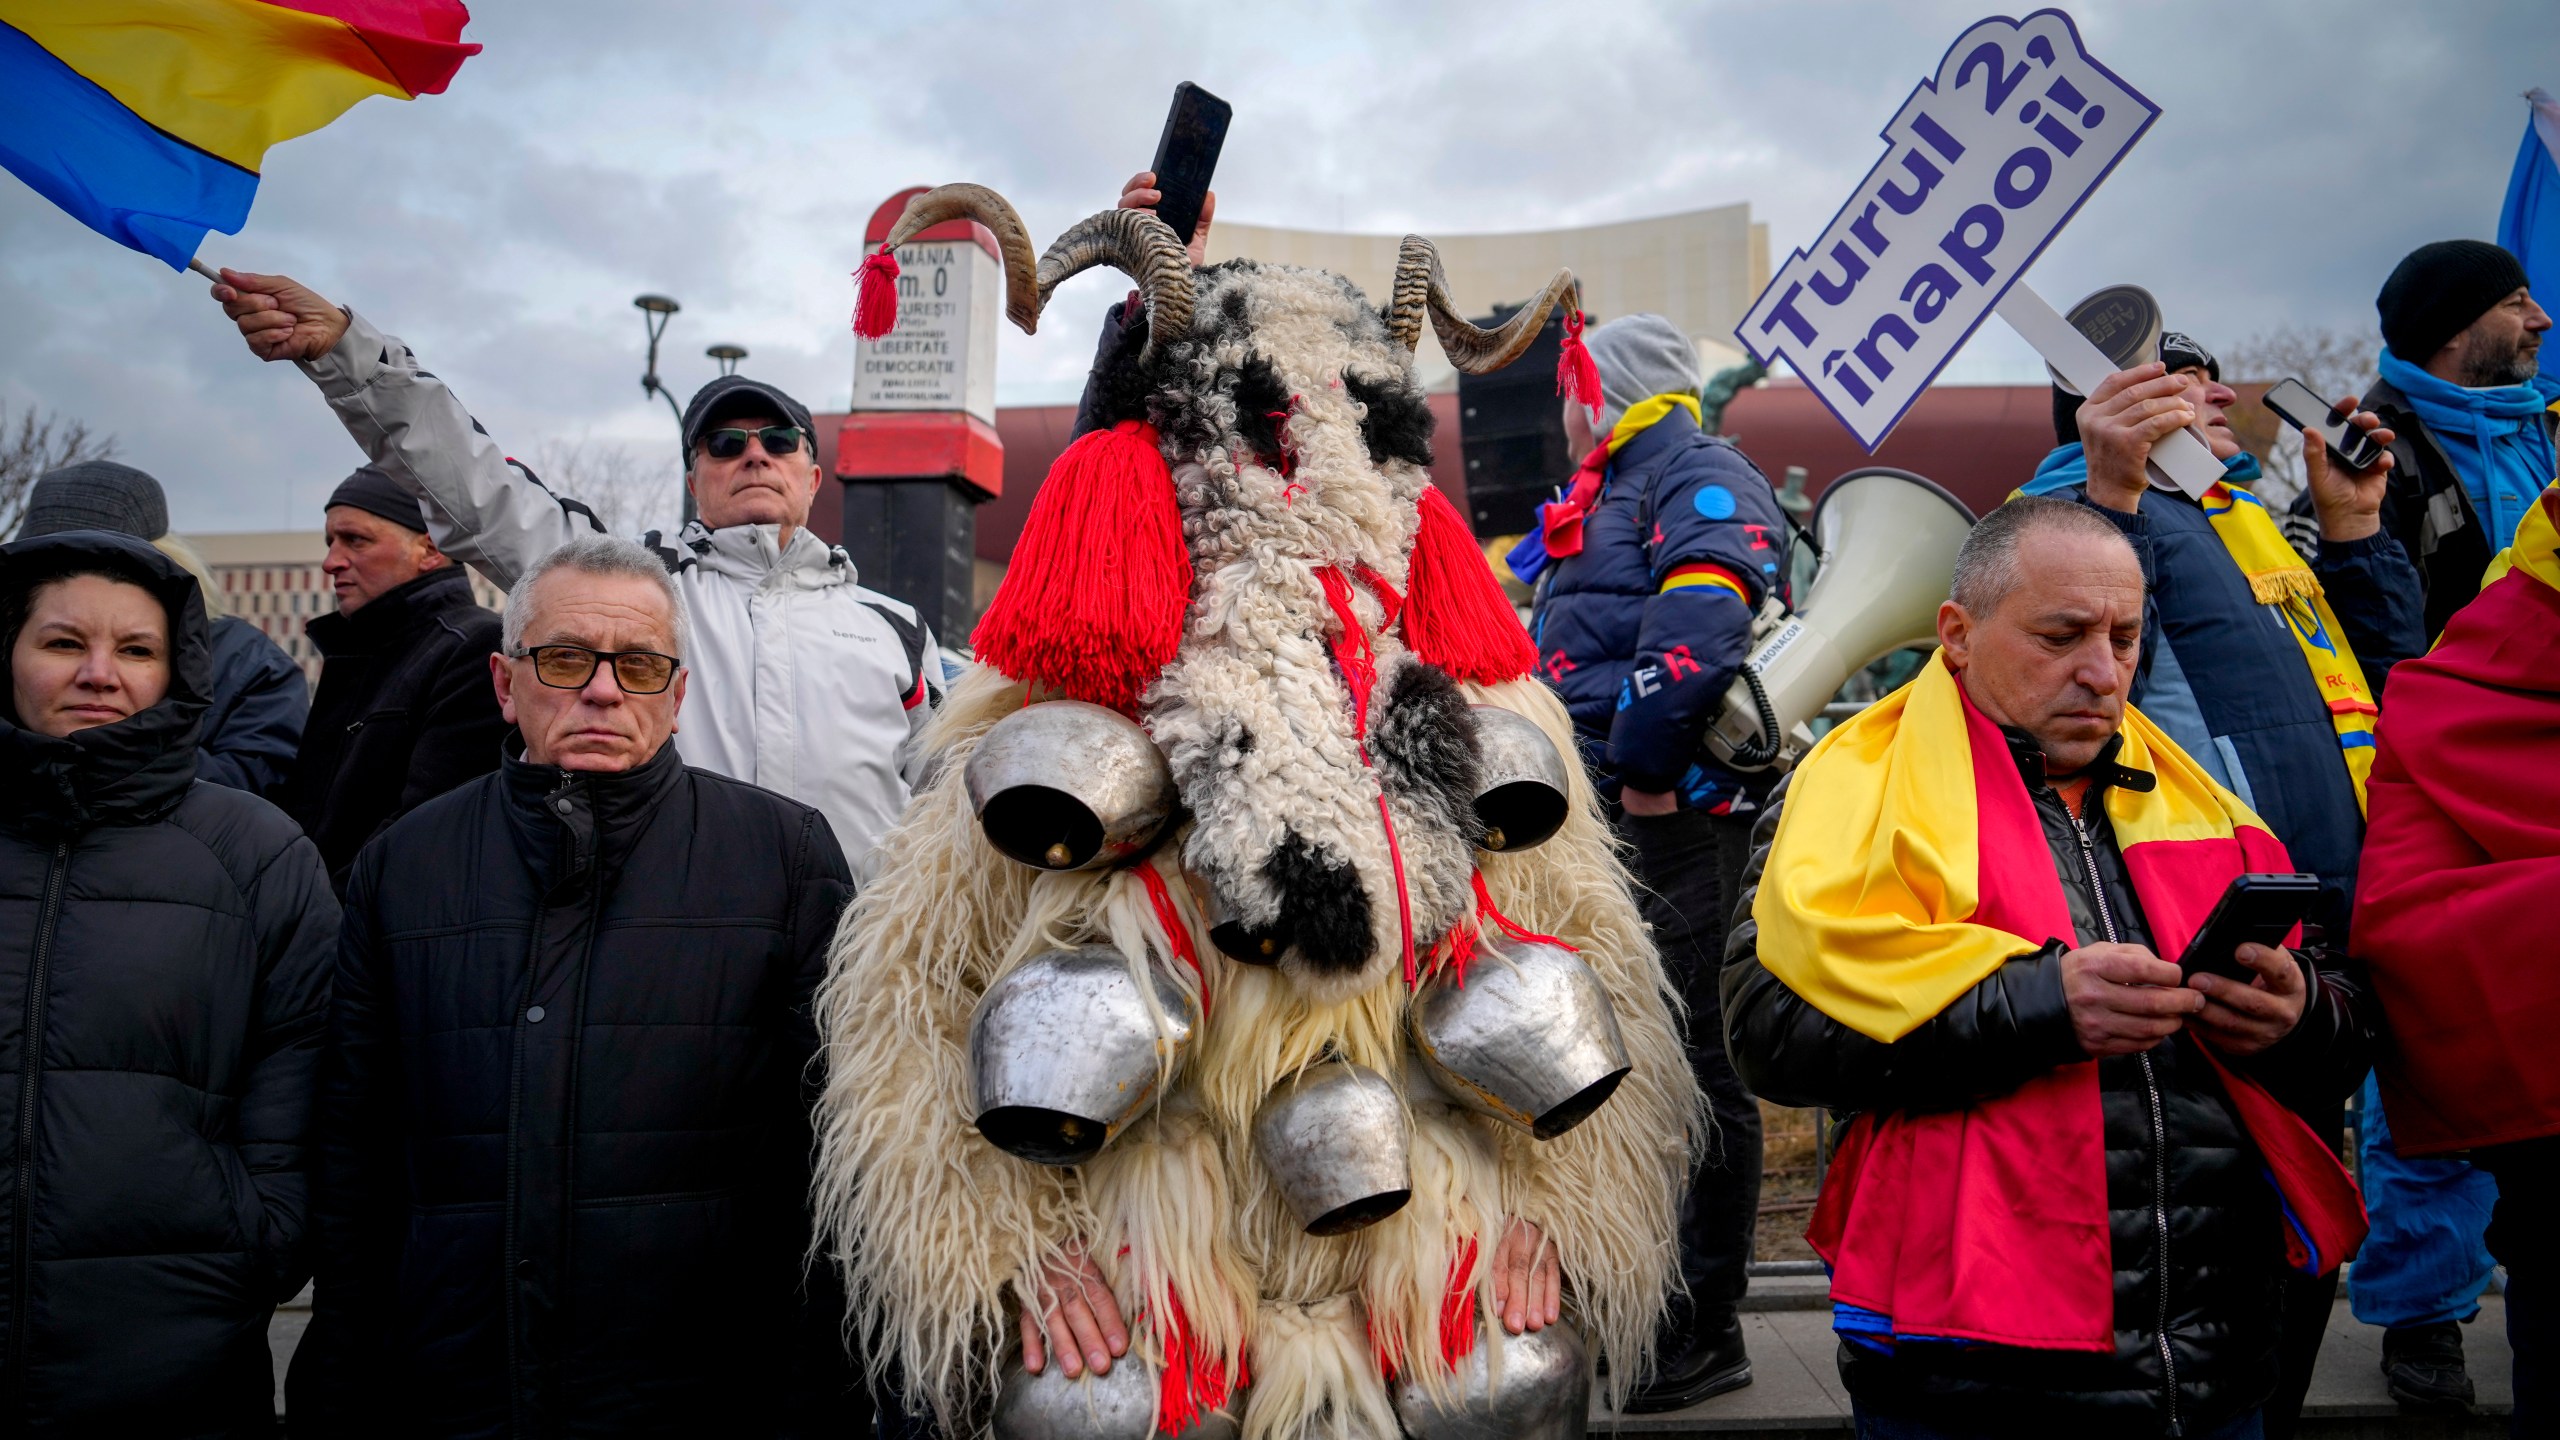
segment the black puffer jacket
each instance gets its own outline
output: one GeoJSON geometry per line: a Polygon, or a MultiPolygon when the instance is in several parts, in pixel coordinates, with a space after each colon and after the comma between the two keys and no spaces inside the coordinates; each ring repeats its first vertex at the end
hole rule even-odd
{"type": "Polygon", "coordinates": [[[433,797],[497,767],[500,742],[508,730],[497,705],[486,658],[500,647],[500,619],[473,600],[466,571],[448,565],[376,597],[351,615],[322,615],[309,621],[306,633],[326,657],[297,760],[280,802],[317,842],[341,895],[358,850],[392,821],[433,797]]]}
{"type": "MultiPolygon", "coordinates": [[[[1890,1355],[1845,1342],[1839,1354],[1843,1379],[1860,1406],[1921,1419],[2011,1416],[2026,1434],[2090,1437],[2195,1434],[2261,1405],[2275,1385],[2275,1345],[2284,1267],[2281,1211],[2223,1087],[2188,1032],[2146,1054],[2100,1062],[2113,1258],[2116,1349],[2104,1356],[1967,1344],[1906,1344],[1890,1355]]],[[[1801,999],[1759,963],[1750,909],[1784,801],[1783,785],[1757,828],[1756,848],[1728,944],[1722,986],[1731,1055],[1754,1092],[1778,1104],[1844,1111],[1953,1108],[2005,1092],[2057,1066],[2086,1060],[2071,1023],[2061,979],[2062,938],[2005,965],[1904,1039],[1887,1045],[1854,1032],[1801,999]]],[[[2320,1096],[2331,1106],[2364,1075],[2370,1035],[2363,985],[2345,967],[2304,956],[2312,990],[2295,1033],[2240,1067],[2298,1109],[2320,1096]]],[[[2044,775],[2043,756],[2025,736],[2011,731],[2010,746],[2028,783],[2079,936],[2151,945],[2150,933],[2110,827],[2099,823],[2085,831],[2044,775]]],[[[2152,776],[2114,765],[2111,743],[2084,803],[2096,815],[2102,785],[2149,786],[2152,776]]]]}
{"type": "Polygon", "coordinates": [[[273,1414],[267,1320],[304,1278],[305,1156],[338,915],[317,851],[278,809],[246,792],[195,780],[195,742],[209,687],[206,629],[197,583],[141,541],[74,531],[0,549],[0,594],[21,595],[40,577],[100,566],[145,583],[171,612],[177,641],[173,685],[163,702],[117,723],[49,738],[0,713],[0,1132],[7,1150],[0,1176],[0,1334],[5,1334],[0,1427],[14,1433],[171,1437],[272,1434],[273,1414]]]}
{"type": "Polygon", "coordinates": [[[520,760],[418,808],[365,850],[352,873],[333,1020],[333,1063],[324,1089],[318,1225],[323,1246],[314,1320],[289,1378],[288,1411],[298,1436],[858,1435],[870,1412],[837,1336],[842,1307],[826,1265],[804,1274],[815,1040],[810,1001],[851,880],[823,816],[773,793],[683,766],[670,746],[627,775],[571,774],[520,760]]]}

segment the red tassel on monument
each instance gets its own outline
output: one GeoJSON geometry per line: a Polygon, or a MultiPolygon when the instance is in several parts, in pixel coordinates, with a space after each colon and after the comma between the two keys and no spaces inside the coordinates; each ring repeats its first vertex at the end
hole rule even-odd
{"type": "Polygon", "coordinates": [[[897,283],[900,268],[893,252],[885,247],[866,257],[857,272],[858,287],[853,326],[856,336],[868,340],[877,340],[889,334],[896,327],[898,311],[897,283]]]}
{"type": "Polygon", "coordinates": [[[1582,338],[1585,321],[1580,311],[1572,310],[1567,313],[1557,372],[1557,392],[1586,406],[1596,420],[1603,408],[1602,386],[1597,366],[1582,338]]]}
{"type": "Polygon", "coordinates": [[[1175,654],[1194,576],[1172,483],[1154,428],[1136,420],[1078,438],[1053,464],[1033,503],[1003,581],[971,638],[978,657],[1014,679],[1130,713],[1140,694],[1175,654]]]}
{"type": "Polygon", "coordinates": [[[1425,488],[1419,506],[1419,526],[1409,565],[1402,623],[1405,642],[1418,657],[1462,681],[1489,685],[1520,678],[1532,672],[1539,656],[1471,533],[1445,494],[1432,485],[1425,488]]]}

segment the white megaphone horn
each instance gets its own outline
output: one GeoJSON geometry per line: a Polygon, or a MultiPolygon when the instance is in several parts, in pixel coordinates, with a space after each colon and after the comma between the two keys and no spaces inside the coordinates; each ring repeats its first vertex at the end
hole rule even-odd
{"type": "Polygon", "coordinates": [[[1873,466],[1850,472],[1825,487],[1808,526],[1820,561],[1815,577],[1792,615],[1771,604],[1755,626],[1754,645],[1705,740],[1718,761],[1739,770],[1788,769],[1814,743],[1808,727],[1851,675],[1890,652],[1934,640],[1937,608],[1946,599],[1956,557],[1976,517],[1957,497],[1918,474],[1873,466]]]}

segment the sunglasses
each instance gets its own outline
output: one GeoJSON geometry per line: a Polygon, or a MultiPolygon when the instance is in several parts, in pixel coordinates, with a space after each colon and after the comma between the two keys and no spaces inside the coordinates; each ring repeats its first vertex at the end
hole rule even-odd
{"type": "Polygon", "coordinates": [[[630,695],[653,695],[666,691],[681,664],[675,657],[648,651],[605,652],[573,645],[541,645],[518,650],[512,658],[532,660],[539,682],[554,688],[581,689],[590,683],[600,663],[610,660],[618,687],[630,695]]]}
{"type": "Polygon", "coordinates": [[[733,459],[743,454],[751,437],[760,442],[767,455],[780,456],[799,452],[803,433],[797,426],[777,425],[754,430],[739,428],[720,428],[707,432],[702,443],[704,451],[713,458],[723,460],[733,459]]]}

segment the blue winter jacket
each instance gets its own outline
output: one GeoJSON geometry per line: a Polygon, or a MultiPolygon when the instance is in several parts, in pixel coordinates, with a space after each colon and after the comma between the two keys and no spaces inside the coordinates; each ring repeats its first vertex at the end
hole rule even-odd
{"type": "MultiPolygon", "coordinates": [[[[2153,489],[2132,516],[2095,504],[2088,497],[2080,445],[2054,450],[2026,490],[2076,500],[2118,525],[2137,553],[2146,585],[2144,636],[2132,702],[2264,819],[2299,868],[2322,876],[2324,895],[2313,916],[2343,943],[2364,827],[2337,733],[2281,608],[2260,604],[2200,505],[2183,493],[2153,489]]],[[[2426,650],[2421,581],[2400,542],[2385,531],[2365,540],[2322,544],[2314,571],[2378,702],[2392,664],[2426,650]]]]}
{"type": "Polygon", "coordinates": [[[1619,447],[1584,525],[1582,552],[1550,561],[1539,580],[1533,626],[1544,677],[1563,697],[1576,723],[1585,759],[1613,797],[1622,783],[1646,791],[1676,790],[1692,808],[1727,814],[1753,807],[1740,777],[1707,759],[1701,743],[1747,651],[1752,617],[1773,589],[1783,595],[1784,519],[1768,480],[1730,441],[1705,435],[1685,410],[1676,409],[1619,447]]]}

